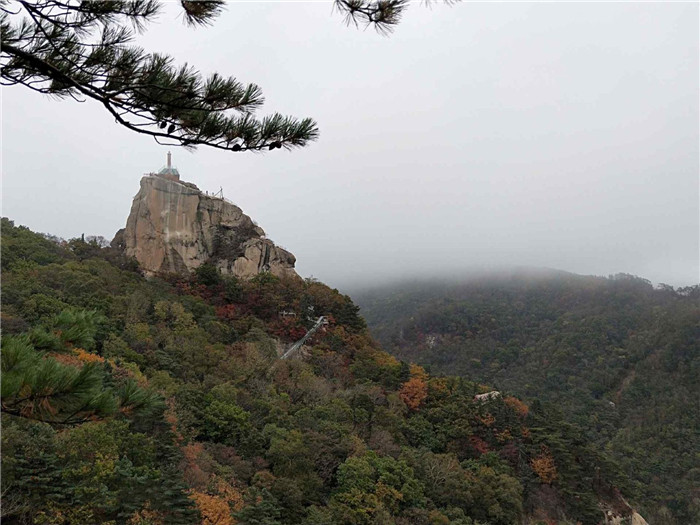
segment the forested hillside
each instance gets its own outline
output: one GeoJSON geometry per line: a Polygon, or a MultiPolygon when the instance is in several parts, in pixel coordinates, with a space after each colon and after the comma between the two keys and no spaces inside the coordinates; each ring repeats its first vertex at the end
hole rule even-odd
{"type": "Polygon", "coordinates": [[[212,267],[203,266],[194,276],[144,279],[133,261],[95,241],[49,239],[2,219],[2,302],[2,513],[4,524],[248,524],[430,524],[603,523],[604,510],[626,517],[632,513],[618,493],[629,490],[624,476],[573,426],[538,402],[527,404],[508,394],[478,402],[474,397],[490,388],[462,378],[430,376],[420,367],[393,358],[377,347],[350,299],[320,283],[298,279],[282,280],[263,273],[249,282],[223,277],[212,267]],[[280,360],[279,352],[301,336],[320,314],[328,317],[329,325],[314,335],[300,359],[280,360]]]}
{"type": "Polygon", "coordinates": [[[460,280],[404,283],[354,294],[374,336],[395,356],[421,364],[434,373],[449,373],[488,383],[527,400],[537,398],[550,403],[585,430],[586,437],[611,456],[633,481],[631,495],[650,524],[667,525],[700,524],[700,305],[700,286],[677,289],[662,285],[655,288],[647,280],[625,274],[603,279],[550,271],[524,272],[460,280]]]}

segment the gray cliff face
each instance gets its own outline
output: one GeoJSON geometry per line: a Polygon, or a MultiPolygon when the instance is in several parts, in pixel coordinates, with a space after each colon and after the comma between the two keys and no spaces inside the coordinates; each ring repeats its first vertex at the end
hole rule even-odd
{"type": "Polygon", "coordinates": [[[222,273],[248,279],[265,270],[279,277],[298,277],[294,269],[295,257],[290,253],[274,245],[272,241],[264,238],[265,234],[240,208],[221,198],[205,195],[193,184],[164,178],[156,175],[147,175],[142,178],[140,190],[134,198],[125,229],[118,232],[114,242],[124,247],[126,255],[135,257],[145,272],[150,275],[161,272],[186,274],[205,263],[212,263],[221,269],[222,273]]]}

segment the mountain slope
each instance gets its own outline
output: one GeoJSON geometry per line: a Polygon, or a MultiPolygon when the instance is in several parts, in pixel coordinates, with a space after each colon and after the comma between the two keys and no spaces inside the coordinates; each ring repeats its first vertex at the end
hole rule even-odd
{"type": "MultiPolygon", "coordinates": [[[[47,401],[35,406],[38,411],[8,412],[3,404],[3,518],[6,523],[95,524],[332,524],[439,524],[596,523],[634,515],[616,489],[626,487],[625,477],[573,426],[536,401],[529,406],[507,394],[475,398],[487,388],[456,377],[431,377],[420,367],[401,362],[382,351],[369,335],[352,300],[318,282],[276,278],[266,272],[248,281],[222,276],[214,266],[202,265],[193,276],[145,279],[133,262],[117,250],[78,240],[55,243],[3,219],[3,371],[9,370],[7,345],[23,341],[48,370],[98,370],[106,393],[125,380],[158,394],[162,402],[146,416],[126,408],[108,416],[97,412],[83,424],[49,424],[37,421],[38,413],[56,413],[56,389],[43,391],[47,401]],[[330,324],[311,338],[298,359],[279,360],[280,353],[305,333],[319,315],[327,316],[330,324]]],[[[33,384],[50,384],[49,377],[32,377],[33,384]]]]}
{"type": "Polygon", "coordinates": [[[528,399],[536,398],[555,404],[564,414],[585,429],[587,437],[609,453],[634,482],[631,494],[651,523],[670,524],[700,523],[700,472],[699,468],[700,448],[700,287],[677,290],[664,286],[654,289],[648,281],[627,275],[604,278],[578,276],[561,272],[539,271],[447,282],[443,281],[405,283],[354,294],[373,333],[388,351],[400,358],[428,366],[431,371],[454,374],[489,383],[528,399]]]}

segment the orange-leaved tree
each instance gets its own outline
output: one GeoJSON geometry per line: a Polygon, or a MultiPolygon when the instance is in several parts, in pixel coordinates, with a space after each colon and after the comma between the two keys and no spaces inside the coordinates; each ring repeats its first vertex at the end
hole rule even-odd
{"type": "Polygon", "coordinates": [[[530,462],[532,468],[535,473],[543,483],[550,484],[557,479],[558,476],[554,460],[548,448],[543,445],[541,452],[537,457],[533,458],[530,462]]]}
{"type": "Polygon", "coordinates": [[[409,380],[402,384],[399,395],[403,402],[412,410],[418,410],[428,395],[427,374],[423,368],[413,363],[410,368],[410,376],[409,380]]]}

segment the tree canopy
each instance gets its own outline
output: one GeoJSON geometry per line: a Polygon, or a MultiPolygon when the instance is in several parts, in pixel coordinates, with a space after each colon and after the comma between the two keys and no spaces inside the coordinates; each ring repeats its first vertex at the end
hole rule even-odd
{"type": "Polygon", "coordinates": [[[81,241],[49,240],[3,218],[2,399],[1,519],[8,524],[92,525],[98,523],[153,525],[353,524],[360,525],[510,525],[531,518],[531,522],[598,524],[603,503],[630,511],[609,484],[628,494],[625,479],[606,459],[605,451],[538,401],[528,405],[506,393],[483,403],[474,396],[492,388],[459,378],[435,376],[387,354],[372,340],[352,299],[314,280],[282,279],[264,273],[249,281],[207,273],[146,279],[115,249],[81,241]],[[296,358],[281,360],[279,355],[315,322],[310,312],[326,314],[329,324],[316,331],[296,358]]]}
{"type": "MultiPolygon", "coordinates": [[[[20,84],[38,92],[61,98],[71,97],[81,101],[89,99],[99,102],[117,123],[135,132],[152,136],[159,143],[193,148],[203,145],[231,151],[256,151],[304,147],[319,136],[317,123],[312,118],[298,118],[277,113],[261,117],[256,114],[265,101],[260,86],[215,73],[205,77],[193,66],[186,63],[179,66],[169,55],[148,52],[134,44],[134,38],[156,19],[163,5],[157,0],[123,0],[101,1],[64,0],[0,0],[0,28],[3,38],[0,66],[3,85],[20,84]]],[[[346,18],[346,23],[372,25],[386,34],[397,23],[408,4],[408,0],[336,0],[334,5],[346,18]]],[[[192,26],[207,26],[223,11],[225,2],[221,0],[194,1],[180,0],[185,24],[192,26]]]]}
{"type": "MultiPolygon", "coordinates": [[[[517,396],[554,403],[633,480],[633,487],[625,496],[642,503],[640,512],[651,523],[700,523],[700,511],[694,491],[700,472],[696,467],[700,451],[700,384],[697,380],[700,369],[700,285],[676,289],[667,285],[654,286],[647,280],[626,274],[604,277],[580,276],[554,271],[535,277],[526,273],[507,278],[415,282],[398,286],[385,286],[356,296],[373,334],[398,358],[415,361],[432,371],[459,375],[513,392],[517,396]]],[[[532,459],[531,466],[543,482],[555,479],[556,471],[548,455],[543,453],[532,459]]]]}

